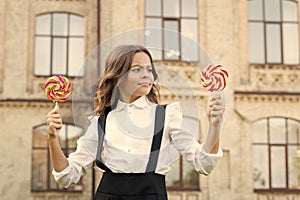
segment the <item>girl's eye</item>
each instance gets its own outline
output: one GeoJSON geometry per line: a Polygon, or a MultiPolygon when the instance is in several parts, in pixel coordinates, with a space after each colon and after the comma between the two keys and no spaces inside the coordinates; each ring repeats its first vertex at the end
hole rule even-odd
{"type": "Polygon", "coordinates": [[[152,74],[152,70],[153,71],[151,67],[150,69],[149,67],[148,72],[151,72],[152,74]]]}
{"type": "Polygon", "coordinates": [[[137,72],[141,71],[140,70],[139,68],[133,68],[132,71],[137,72]]]}

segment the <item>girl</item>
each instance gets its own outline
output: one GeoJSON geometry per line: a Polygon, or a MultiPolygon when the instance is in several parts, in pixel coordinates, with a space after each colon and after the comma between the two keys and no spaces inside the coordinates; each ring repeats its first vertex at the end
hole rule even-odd
{"type": "Polygon", "coordinates": [[[178,101],[164,107],[158,104],[159,92],[154,82],[157,78],[151,55],[147,49],[138,45],[122,45],[113,50],[106,60],[104,73],[98,83],[95,99],[95,105],[94,116],[90,118],[91,122],[85,134],[77,141],[77,150],[66,158],[61,149],[58,138],[58,133],[62,126],[62,120],[57,106],[46,115],[48,127],[48,140],[51,160],[53,165],[53,174],[56,181],[66,187],[79,181],[80,177],[90,168],[95,160],[98,167],[104,172],[94,199],[99,200],[167,200],[165,181],[165,174],[170,171],[171,159],[171,148],[176,148],[190,164],[201,174],[208,175],[216,165],[217,160],[223,155],[219,145],[219,138],[223,113],[225,108],[219,96],[211,99],[207,109],[209,124],[208,134],[204,143],[200,145],[193,136],[182,128],[182,115],[178,101]]]}

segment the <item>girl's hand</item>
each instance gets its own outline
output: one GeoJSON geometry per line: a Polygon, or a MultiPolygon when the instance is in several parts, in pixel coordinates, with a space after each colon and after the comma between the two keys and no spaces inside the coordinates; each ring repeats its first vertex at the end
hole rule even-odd
{"type": "Polygon", "coordinates": [[[62,120],[61,116],[59,112],[59,108],[58,105],[56,105],[53,110],[52,110],[46,115],[46,119],[48,128],[48,136],[56,137],[58,135],[59,131],[62,127],[62,120]]]}
{"type": "Polygon", "coordinates": [[[221,101],[221,97],[218,93],[218,95],[216,95],[210,99],[207,108],[207,115],[209,122],[210,125],[214,125],[215,126],[220,125],[220,124],[222,120],[223,114],[225,110],[225,106],[224,102],[221,101]]]}

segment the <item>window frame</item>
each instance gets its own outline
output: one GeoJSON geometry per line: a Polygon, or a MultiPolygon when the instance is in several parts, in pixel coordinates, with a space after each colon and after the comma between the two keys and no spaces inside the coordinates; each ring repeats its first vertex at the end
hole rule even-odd
{"type": "MultiPolygon", "coordinates": [[[[194,187],[190,186],[184,186],[184,178],[183,173],[184,169],[183,165],[184,159],[182,156],[180,156],[179,161],[179,185],[177,186],[167,186],[167,190],[172,191],[197,191],[197,192],[201,191],[200,186],[200,178],[198,178],[198,186],[194,187]]],[[[194,168],[193,170],[195,171],[194,168]]]]}
{"type": "Polygon", "coordinates": [[[70,40],[74,38],[79,38],[83,39],[83,60],[85,55],[86,35],[86,28],[85,17],[79,14],[68,12],[49,12],[45,13],[39,14],[35,16],[34,31],[34,42],[33,46],[34,46],[33,54],[34,58],[33,61],[33,75],[36,77],[48,77],[54,75],[63,75],[72,78],[79,77],[82,75],[70,75],[69,57],[70,55],[70,44],[71,44],[70,40]],[[36,65],[36,43],[37,45],[36,39],[38,38],[49,38],[50,42],[49,57],[50,61],[49,65],[47,69],[48,70],[47,74],[39,74],[35,71],[37,66],[36,65]],[[65,68],[62,70],[66,72],[61,73],[54,73],[53,70],[53,64],[54,44],[53,44],[55,39],[65,39],[66,46],[65,51],[66,56],[65,57],[65,68]],[[67,19],[66,25],[67,27],[67,34],[65,35],[58,35],[53,33],[53,26],[54,22],[53,15],[55,15],[56,14],[65,14],[67,19]],[[36,29],[37,25],[37,17],[42,16],[44,15],[50,15],[50,19],[49,23],[50,29],[50,34],[38,34],[36,29]],[[84,29],[83,31],[83,35],[71,35],[70,31],[71,29],[71,16],[80,17],[81,17],[84,23],[83,24],[84,29]]]}
{"type": "MultiPolygon", "coordinates": [[[[300,65],[300,49],[299,51],[298,59],[298,63],[291,64],[289,63],[285,63],[284,59],[284,36],[283,34],[284,30],[283,26],[286,24],[296,24],[298,29],[298,35],[300,34],[299,19],[299,10],[297,10],[297,21],[284,21],[283,16],[283,1],[290,1],[296,4],[297,9],[298,7],[298,2],[293,0],[279,0],[280,17],[280,21],[271,20],[267,20],[266,17],[265,7],[266,5],[266,0],[261,0],[262,18],[262,20],[257,20],[249,19],[249,15],[248,18],[248,25],[249,27],[250,23],[257,24],[262,24],[263,28],[263,37],[264,41],[263,43],[264,59],[263,63],[255,62],[251,61],[249,56],[249,62],[250,64],[259,65],[264,65],[268,64],[273,65],[286,65],[291,66],[300,65]],[[267,46],[267,42],[268,38],[267,33],[267,26],[271,24],[277,24],[279,25],[280,43],[280,59],[279,57],[280,62],[276,62],[268,61],[268,52],[269,50],[267,46]]],[[[300,35],[298,38],[298,47],[300,48],[300,35]]],[[[251,51],[249,48],[249,44],[248,43],[249,55],[251,51]]],[[[257,1],[255,0],[248,0],[248,5],[250,1],[257,1]]]]}
{"type": "MultiPolygon", "coordinates": [[[[268,174],[269,182],[268,180],[269,188],[267,189],[262,189],[256,188],[253,186],[255,194],[256,193],[270,193],[274,192],[289,193],[300,193],[300,188],[298,189],[293,189],[289,188],[289,164],[289,155],[288,153],[289,147],[294,146],[299,146],[300,148],[300,138],[298,138],[296,143],[292,143],[288,141],[289,131],[289,121],[297,122],[300,128],[300,120],[284,117],[274,116],[272,117],[268,117],[259,119],[254,122],[253,125],[257,122],[259,122],[262,120],[266,120],[267,140],[267,142],[253,142],[252,140],[252,149],[256,146],[260,146],[267,147],[268,161],[268,174]],[[284,160],[285,164],[285,182],[286,186],[282,188],[272,186],[272,167],[271,148],[273,147],[284,147],[284,152],[285,156],[284,160]],[[270,134],[271,136],[270,129],[271,125],[270,123],[270,119],[282,119],[284,120],[285,132],[285,136],[286,140],[284,142],[280,143],[271,142],[270,139],[270,134]]],[[[256,180],[253,180],[253,185],[255,181],[256,180]]],[[[299,181],[299,185],[300,187],[300,183],[299,181]]],[[[255,160],[252,161],[255,162],[255,160]]]]}
{"type": "MultiPolygon", "coordinates": [[[[197,24],[196,30],[197,30],[196,36],[197,40],[197,44],[199,40],[199,2],[200,1],[196,0],[197,7],[196,5],[196,15],[195,17],[189,16],[183,16],[182,9],[183,9],[182,2],[184,0],[178,0],[179,2],[179,15],[178,17],[170,16],[165,16],[164,13],[164,0],[160,0],[160,8],[161,10],[159,15],[147,15],[147,6],[146,2],[144,7],[145,11],[144,18],[145,29],[149,27],[146,27],[146,23],[147,19],[160,19],[161,21],[161,26],[159,27],[154,27],[156,28],[160,28],[165,29],[165,21],[174,21],[178,22],[178,31],[179,35],[178,40],[178,46],[179,50],[178,59],[168,59],[168,56],[166,56],[165,47],[165,43],[164,30],[162,30],[161,35],[161,40],[162,38],[161,45],[161,59],[156,59],[154,58],[155,61],[160,61],[181,62],[186,62],[186,60],[182,58],[183,51],[182,48],[182,33],[181,29],[182,25],[182,20],[188,19],[195,20],[196,20],[197,24]]],[[[199,53],[199,49],[196,49],[198,52],[196,60],[188,60],[188,62],[195,63],[199,62],[200,58],[199,53]]],[[[188,39],[188,36],[184,36],[187,37],[188,39]]]]}
{"type": "MultiPolygon", "coordinates": [[[[31,192],[34,193],[38,193],[53,192],[57,193],[67,192],[76,193],[80,193],[84,192],[82,179],[80,179],[80,180],[76,185],[80,186],[81,188],[80,190],[76,190],[72,188],[64,188],[54,181],[55,187],[51,187],[51,183],[52,179],[51,180],[52,172],[50,154],[50,149],[49,151],[48,145],[44,146],[37,146],[39,147],[34,146],[35,144],[35,131],[37,128],[44,127],[42,126],[47,127],[47,123],[44,123],[33,127],[32,131],[33,137],[32,137],[31,158],[32,163],[31,168],[31,192]],[[34,189],[34,182],[33,184],[34,178],[34,172],[33,174],[34,166],[34,154],[38,149],[38,151],[42,150],[45,151],[47,155],[46,165],[46,188],[44,189],[34,189]]],[[[61,148],[63,152],[66,156],[71,152],[74,152],[76,149],[76,147],[70,147],[70,149],[68,144],[69,144],[67,128],[68,126],[72,126],[75,128],[82,128],[72,124],[64,123],[62,124],[66,126],[66,130],[64,133],[66,137],[66,140],[64,141],[65,147],[61,148]]],[[[47,134],[44,134],[45,138],[46,140],[47,134]]],[[[48,144],[47,141],[44,143],[48,144]]],[[[43,133],[38,133],[41,134],[43,133]]]]}

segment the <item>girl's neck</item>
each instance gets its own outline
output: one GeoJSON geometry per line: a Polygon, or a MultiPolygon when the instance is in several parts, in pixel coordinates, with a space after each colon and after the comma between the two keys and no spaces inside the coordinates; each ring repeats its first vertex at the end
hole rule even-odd
{"type": "Polygon", "coordinates": [[[137,96],[123,97],[120,95],[120,100],[125,103],[128,103],[129,104],[133,102],[142,96],[137,96]]]}

